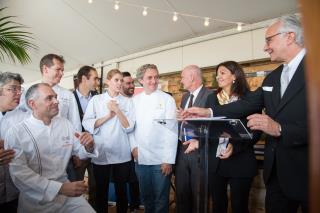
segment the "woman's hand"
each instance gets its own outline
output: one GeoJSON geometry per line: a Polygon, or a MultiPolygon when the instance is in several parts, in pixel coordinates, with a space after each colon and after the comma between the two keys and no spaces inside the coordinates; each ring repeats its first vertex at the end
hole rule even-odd
{"type": "Polygon", "coordinates": [[[228,143],[227,148],[223,151],[222,152],[220,156],[218,157],[221,159],[227,159],[232,155],[233,151],[233,145],[230,143],[228,143]]]}

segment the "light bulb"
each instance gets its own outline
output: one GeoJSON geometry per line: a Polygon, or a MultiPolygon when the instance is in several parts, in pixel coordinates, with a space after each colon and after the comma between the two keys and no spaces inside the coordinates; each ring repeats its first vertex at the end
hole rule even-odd
{"type": "Polygon", "coordinates": [[[210,18],[206,17],[204,22],[204,26],[206,26],[206,27],[210,25],[209,19],[210,18]]]}
{"type": "Polygon", "coordinates": [[[147,16],[148,12],[147,11],[147,7],[144,7],[143,12],[142,11],[143,16],[147,16]]]}
{"type": "Polygon", "coordinates": [[[242,30],[242,23],[237,23],[237,30],[240,31],[242,30]]]}
{"type": "Polygon", "coordinates": [[[93,3],[93,0],[88,0],[89,5],[90,4],[93,3]]]}
{"type": "Polygon", "coordinates": [[[115,1],[114,9],[117,10],[119,10],[120,6],[119,5],[119,1],[115,1]]]}
{"type": "Polygon", "coordinates": [[[173,18],[172,18],[175,23],[178,19],[178,16],[176,12],[174,12],[173,18]]]}

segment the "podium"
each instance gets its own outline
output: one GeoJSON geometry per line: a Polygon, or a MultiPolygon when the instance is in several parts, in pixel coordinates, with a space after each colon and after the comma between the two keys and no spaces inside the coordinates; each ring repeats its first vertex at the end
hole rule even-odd
{"type": "MultiPolygon", "coordinates": [[[[209,182],[208,178],[209,172],[209,162],[208,164],[209,156],[209,142],[218,142],[221,137],[234,139],[238,140],[245,139],[252,139],[253,135],[246,127],[240,119],[227,119],[224,117],[213,117],[211,118],[190,118],[180,121],[180,132],[179,136],[180,140],[185,141],[192,139],[197,139],[199,142],[199,149],[197,150],[199,159],[199,165],[200,179],[197,186],[198,192],[197,191],[198,197],[196,205],[196,213],[205,213],[209,212],[209,182]]],[[[155,119],[159,124],[165,126],[169,123],[171,119],[155,119]]]]}

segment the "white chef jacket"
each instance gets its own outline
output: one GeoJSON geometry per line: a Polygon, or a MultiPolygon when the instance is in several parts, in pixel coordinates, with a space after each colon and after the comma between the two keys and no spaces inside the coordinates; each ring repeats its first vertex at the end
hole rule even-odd
{"type": "Polygon", "coordinates": [[[174,164],[175,162],[177,148],[178,134],[178,127],[176,119],[176,105],[174,99],[169,95],[159,90],[157,90],[149,95],[143,92],[133,97],[133,100],[136,118],[136,122],[135,131],[130,136],[130,140],[131,150],[137,147],[138,149],[138,164],[147,165],[158,165],[165,163],[174,164]],[[164,122],[160,122],[154,119],[171,119],[164,122]]]}
{"type": "MultiPolygon", "coordinates": [[[[81,132],[82,130],[81,122],[79,114],[78,107],[76,100],[73,93],[70,91],[58,85],[56,85],[51,88],[55,91],[56,95],[57,93],[57,98],[59,102],[59,116],[63,117],[69,120],[72,124],[75,129],[76,130],[81,132]]],[[[21,98],[19,108],[24,111],[28,111],[31,112],[31,110],[27,105],[26,101],[25,100],[25,93],[21,95],[21,98]]]]}
{"type": "Polygon", "coordinates": [[[129,141],[127,133],[131,132],[134,128],[135,122],[135,118],[132,100],[119,94],[119,95],[113,98],[109,96],[108,92],[104,92],[106,93],[100,95],[96,95],[90,100],[83,118],[82,124],[85,129],[93,135],[96,147],[99,151],[99,156],[96,158],[92,158],[92,163],[100,165],[115,164],[120,163],[127,162],[131,160],[131,154],[129,141]],[[119,118],[115,116],[107,121],[98,128],[94,129],[94,125],[97,120],[109,114],[110,110],[108,109],[107,104],[110,100],[115,100],[119,105],[120,109],[126,117],[129,123],[129,127],[125,128],[121,125],[119,118]]]}
{"type": "Polygon", "coordinates": [[[71,155],[78,155],[80,159],[84,159],[88,157],[96,157],[98,154],[96,149],[93,153],[87,153],[85,149],[74,135],[75,131],[72,125],[67,119],[57,116],[53,118],[50,125],[46,125],[32,115],[17,125],[10,128],[5,137],[5,147],[10,148],[15,150],[15,157],[9,165],[10,174],[15,185],[20,191],[18,212],[55,212],[66,206],[70,205],[69,202],[79,202],[79,199],[75,200],[73,198],[58,194],[63,183],[68,181],[66,172],[66,168],[71,155]]]}
{"type": "MultiPolygon", "coordinates": [[[[18,190],[14,185],[11,179],[9,172],[9,166],[7,165],[4,165],[0,166],[0,204],[11,201],[18,198],[19,194],[18,190]]],[[[10,126],[14,125],[20,122],[30,114],[17,109],[12,111],[8,111],[5,115],[0,114],[0,139],[4,140],[6,133],[10,126]]]]}

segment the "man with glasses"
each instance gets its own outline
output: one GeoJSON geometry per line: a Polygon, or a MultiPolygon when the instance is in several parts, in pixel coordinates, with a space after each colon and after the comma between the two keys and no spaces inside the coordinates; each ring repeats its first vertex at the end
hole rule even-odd
{"type": "Polygon", "coordinates": [[[8,165],[14,157],[15,153],[13,149],[4,149],[4,139],[8,128],[15,123],[17,123],[25,118],[27,114],[15,109],[19,103],[21,94],[23,91],[21,84],[23,83],[23,79],[20,75],[15,73],[6,72],[0,74],[0,130],[1,128],[0,135],[0,207],[1,211],[9,213],[17,211],[18,197],[19,192],[13,184],[9,174],[8,165]]]}
{"type": "MultiPolygon", "coordinates": [[[[267,134],[264,161],[264,179],[266,186],[266,212],[297,212],[298,207],[301,206],[302,212],[308,212],[308,134],[307,109],[304,67],[304,59],[306,51],[304,48],[303,34],[299,17],[295,15],[288,15],[280,18],[267,29],[265,37],[266,43],[264,49],[270,56],[272,61],[284,63],[267,76],[263,82],[262,87],[247,98],[236,102],[211,109],[215,116],[223,115],[235,118],[249,114],[264,107],[266,114],[255,114],[248,116],[248,126],[253,130],[261,130],[267,134]]],[[[186,113],[194,113],[205,116],[210,115],[210,110],[191,109],[186,113]]]]}

